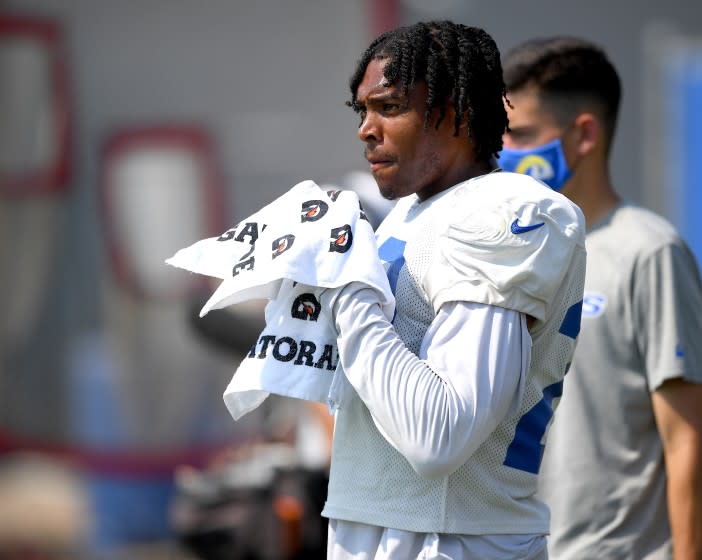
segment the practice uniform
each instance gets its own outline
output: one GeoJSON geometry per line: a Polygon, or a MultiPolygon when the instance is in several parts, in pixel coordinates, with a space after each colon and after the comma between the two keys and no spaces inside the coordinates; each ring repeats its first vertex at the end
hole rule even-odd
{"type": "Polygon", "coordinates": [[[459,184],[422,202],[414,195],[401,199],[377,230],[378,248],[396,298],[396,313],[391,326],[382,315],[373,291],[350,284],[333,301],[341,366],[355,391],[337,412],[327,502],[322,514],[330,518],[329,557],[336,559],[452,557],[543,558],[549,511],[534,495],[545,434],[572,355],[579,329],[585,268],[584,219],[576,205],[524,174],[492,173],[459,184]],[[526,326],[526,315],[536,319],[530,333],[526,326]]]}
{"type": "Polygon", "coordinates": [[[679,378],[702,383],[702,290],[695,258],[670,224],[660,216],[631,204],[621,204],[587,233],[586,243],[588,258],[582,328],[572,367],[564,382],[564,394],[553,423],[545,453],[539,491],[553,510],[548,552],[559,560],[590,558],[645,560],[672,558],[666,499],[666,480],[662,445],[651,404],[651,394],[667,379],[679,378]]]}

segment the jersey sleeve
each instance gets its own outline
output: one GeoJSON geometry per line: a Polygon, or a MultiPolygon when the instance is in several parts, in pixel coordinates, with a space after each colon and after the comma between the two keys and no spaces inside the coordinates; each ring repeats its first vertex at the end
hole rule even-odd
{"type": "Polygon", "coordinates": [[[545,197],[540,200],[520,201],[518,197],[508,197],[500,201],[478,204],[465,217],[450,221],[438,241],[434,260],[423,280],[424,288],[436,312],[448,301],[470,301],[512,309],[542,320],[546,317],[548,305],[557,291],[571,263],[576,244],[584,245],[584,221],[578,208],[560,198],[545,197]]]}
{"type": "Polygon", "coordinates": [[[649,388],[652,392],[668,379],[679,378],[702,384],[702,346],[699,342],[699,334],[702,330],[702,288],[695,258],[684,244],[680,242],[667,244],[639,263],[634,278],[634,291],[635,327],[638,341],[637,345],[643,357],[645,363],[649,388]]]}

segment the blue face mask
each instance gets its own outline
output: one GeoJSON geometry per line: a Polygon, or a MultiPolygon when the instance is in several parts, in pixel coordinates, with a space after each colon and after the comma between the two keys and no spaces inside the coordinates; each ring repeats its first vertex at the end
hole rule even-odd
{"type": "Polygon", "coordinates": [[[556,191],[560,191],[573,173],[568,167],[562,147],[561,140],[559,138],[535,148],[525,149],[512,149],[504,148],[500,153],[497,164],[505,171],[527,174],[543,182],[556,191]]]}

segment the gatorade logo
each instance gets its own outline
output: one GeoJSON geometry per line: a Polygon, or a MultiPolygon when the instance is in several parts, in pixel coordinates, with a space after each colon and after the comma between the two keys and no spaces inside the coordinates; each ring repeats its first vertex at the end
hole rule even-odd
{"type": "Polygon", "coordinates": [[[295,236],[291,234],[286,234],[272,242],[272,258],[274,259],[281,255],[292,247],[295,239],[295,236]]]}
{"type": "Polygon", "coordinates": [[[331,200],[332,202],[336,202],[338,198],[342,191],[343,190],[335,189],[337,190],[332,190],[326,191],[326,193],[331,200]]]}
{"type": "Polygon", "coordinates": [[[295,298],[292,305],[291,312],[291,316],[294,318],[304,320],[317,321],[318,318],[321,311],[321,305],[313,293],[304,293],[295,298]]]}
{"type": "Polygon", "coordinates": [[[311,200],[302,203],[301,214],[301,222],[313,222],[322,218],[327,212],[329,207],[327,203],[321,200],[311,200]]]}
{"type": "Polygon", "coordinates": [[[340,227],[334,228],[331,231],[331,238],[329,251],[343,253],[347,252],[351,248],[353,238],[351,228],[348,224],[340,227]]]}

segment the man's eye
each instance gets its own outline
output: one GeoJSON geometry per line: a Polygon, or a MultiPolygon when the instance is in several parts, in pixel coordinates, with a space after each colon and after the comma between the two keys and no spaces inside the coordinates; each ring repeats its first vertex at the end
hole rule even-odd
{"type": "Polygon", "coordinates": [[[383,105],[383,111],[386,112],[392,112],[400,109],[400,105],[396,103],[386,103],[384,104],[383,105]]]}
{"type": "Polygon", "coordinates": [[[358,110],[357,113],[360,118],[359,127],[362,125],[365,120],[367,114],[365,110],[358,110]]]}

